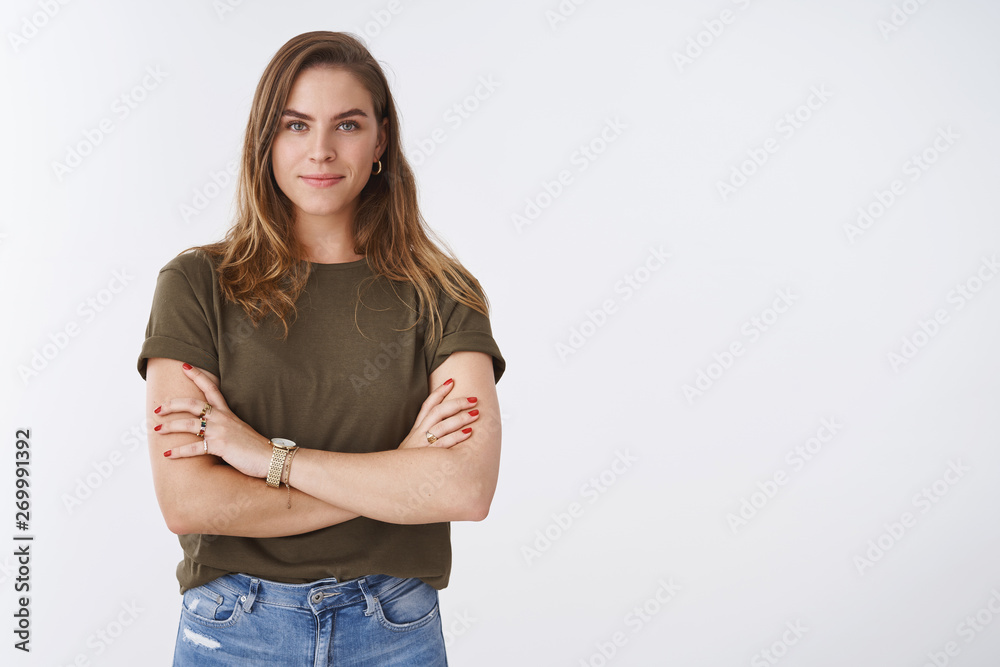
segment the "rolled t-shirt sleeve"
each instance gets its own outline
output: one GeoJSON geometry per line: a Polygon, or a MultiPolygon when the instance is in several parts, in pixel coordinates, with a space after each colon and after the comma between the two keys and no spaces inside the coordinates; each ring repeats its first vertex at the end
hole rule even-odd
{"type": "Polygon", "coordinates": [[[481,313],[444,295],[441,299],[442,338],[436,348],[428,352],[428,375],[445,361],[451,353],[458,351],[478,351],[492,356],[495,382],[499,381],[504,372],[506,363],[493,336],[489,318],[481,313]]]}
{"type": "Polygon", "coordinates": [[[138,373],[146,380],[147,359],[158,357],[170,358],[189,363],[219,376],[220,372],[215,333],[218,328],[214,315],[213,281],[214,276],[207,259],[193,253],[177,256],[161,269],[158,275],[149,318],[137,365],[138,373]]]}

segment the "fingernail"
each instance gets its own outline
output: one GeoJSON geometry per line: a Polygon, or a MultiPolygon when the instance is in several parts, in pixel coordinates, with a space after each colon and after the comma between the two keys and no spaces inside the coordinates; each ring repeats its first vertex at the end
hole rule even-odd
{"type": "Polygon", "coordinates": [[[164,452],[164,457],[169,457],[171,454],[172,450],[168,450],[164,452]]]}
{"type": "Polygon", "coordinates": [[[158,406],[154,411],[154,413],[159,414],[161,410],[162,406],[158,406]]]}
{"type": "Polygon", "coordinates": [[[447,385],[453,382],[453,379],[448,379],[447,381],[443,383],[443,385],[447,385]]]}
{"type": "Polygon", "coordinates": [[[474,403],[478,401],[477,397],[469,397],[467,400],[471,403],[474,403]]]}
{"type": "Polygon", "coordinates": [[[192,366],[186,362],[182,364],[184,369],[187,370],[191,370],[192,368],[192,366]]]}
{"type": "Polygon", "coordinates": [[[470,428],[465,428],[461,431],[466,434],[467,434],[471,433],[472,429],[470,428]]]}
{"type": "Polygon", "coordinates": [[[471,416],[475,416],[479,414],[478,408],[473,410],[470,410],[468,414],[471,416]]]}
{"type": "Polygon", "coordinates": [[[162,428],[162,424],[159,424],[154,427],[154,431],[158,431],[162,428]]]}

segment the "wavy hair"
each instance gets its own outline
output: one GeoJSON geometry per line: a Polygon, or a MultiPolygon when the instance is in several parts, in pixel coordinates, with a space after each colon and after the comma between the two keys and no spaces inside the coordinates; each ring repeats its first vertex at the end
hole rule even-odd
{"type": "Polygon", "coordinates": [[[255,327],[270,314],[280,319],[287,339],[289,315],[296,314],[295,303],[306,285],[311,268],[294,233],[294,215],[291,202],[278,187],[271,164],[271,148],[290,92],[298,73],[313,67],[332,66],[349,71],[370,92],[377,124],[388,118],[387,141],[380,174],[373,174],[360,194],[353,228],[355,253],[366,257],[374,275],[412,284],[417,294],[418,321],[426,316],[430,343],[440,338],[442,326],[438,304],[438,291],[488,316],[489,304],[481,285],[428,226],[418,210],[416,185],[413,173],[402,151],[396,106],[382,69],[365,46],[355,36],[342,32],[316,31],[297,35],[280,48],[266,67],[255,92],[245,133],[237,188],[235,220],[222,241],[196,247],[217,260],[217,272],[223,296],[242,307],[255,327]]]}

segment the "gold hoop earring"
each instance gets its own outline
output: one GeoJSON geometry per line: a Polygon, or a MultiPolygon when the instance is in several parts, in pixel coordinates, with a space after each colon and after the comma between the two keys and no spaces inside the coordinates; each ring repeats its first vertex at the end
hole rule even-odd
{"type": "Polygon", "coordinates": [[[380,160],[381,159],[377,160],[375,164],[377,164],[377,170],[372,170],[372,175],[377,175],[381,173],[382,169],[382,165],[380,160]]]}

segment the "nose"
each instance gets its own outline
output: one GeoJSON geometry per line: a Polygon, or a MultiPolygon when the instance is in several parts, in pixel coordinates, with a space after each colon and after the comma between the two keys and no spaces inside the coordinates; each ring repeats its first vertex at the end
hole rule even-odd
{"type": "Polygon", "coordinates": [[[316,162],[330,161],[336,158],[336,153],[334,128],[329,129],[321,127],[311,135],[312,140],[309,150],[310,159],[316,162]]]}

